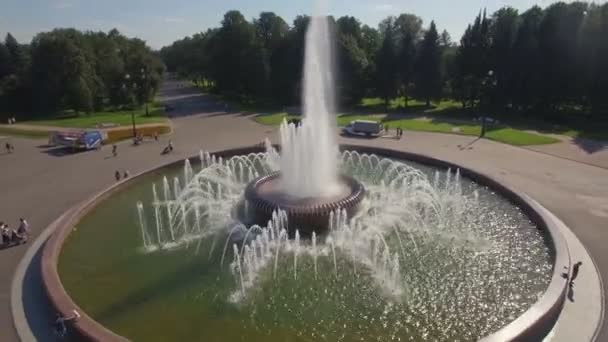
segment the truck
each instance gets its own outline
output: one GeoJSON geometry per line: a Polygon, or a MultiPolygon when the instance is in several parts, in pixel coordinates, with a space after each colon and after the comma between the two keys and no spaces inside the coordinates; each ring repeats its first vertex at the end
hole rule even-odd
{"type": "Polygon", "coordinates": [[[355,120],[345,127],[344,128],[344,132],[349,134],[358,135],[364,135],[369,136],[379,134],[382,130],[382,126],[379,122],[367,120],[355,120]]]}

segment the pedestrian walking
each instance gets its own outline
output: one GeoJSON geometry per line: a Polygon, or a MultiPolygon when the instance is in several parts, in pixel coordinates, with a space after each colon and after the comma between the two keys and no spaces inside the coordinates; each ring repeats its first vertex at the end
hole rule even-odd
{"type": "Polygon", "coordinates": [[[10,142],[6,142],[5,145],[5,146],[7,153],[12,153],[14,151],[14,147],[10,142]]]}
{"type": "Polygon", "coordinates": [[[125,169],[123,173],[123,178],[128,178],[130,174],[129,175],[129,171],[125,169]]]}
{"type": "Polygon", "coordinates": [[[579,269],[582,264],[582,262],[580,261],[574,264],[572,274],[570,280],[570,286],[571,288],[574,284],[574,281],[577,277],[579,273],[579,269]]]}
{"type": "Polygon", "coordinates": [[[158,141],[158,132],[155,131],[154,134],[154,140],[157,141],[158,141]]]}
{"type": "Polygon", "coordinates": [[[120,181],[121,177],[121,173],[117,170],[115,172],[115,177],[116,181],[120,181]]]}
{"type": "Polygon", "coordinates": [[[114,157],[117,157],[117,146],[114,144],[113,143],[112,149],[112,153],[114,157]]]}

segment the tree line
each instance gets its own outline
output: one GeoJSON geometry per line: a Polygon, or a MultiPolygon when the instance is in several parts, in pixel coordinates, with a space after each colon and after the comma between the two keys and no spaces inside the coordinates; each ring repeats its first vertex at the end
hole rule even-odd
{"type": "Polygon", "coordinates": [[[114,29],[108,32],[83,32],[73,29],[57,29],[37,34],[29,44],[19,44],[11,34],[7,34],[4,43],[0,43],[0,111],[8,113],[14,112],[27,113],[31,116],[46,116],[62,110],[72,110],[85,113],[110,107],[132,107],[150,100],[158,88],[164,66],[158,54],[154,52],[140,39],[126,37],[114,29]]]}
{"type": "MultiPolygon", "coordinates": [[[[434,21],[425,26],[421,18],[412,14],[386,17],[376,28],[365,25],[353,17],[328,18],[335,33],[336,58],[339,99],[342,104],[350,105],[358,103],[365,96],[378,96],[388,101],[397,96],[405,97],[406,106],[409,99],[414,98],[430,102],[445,98],[457,99],[465,107],[491,107],[498,110],[539,111],[549,112],[558,108],[573,108],[591,113],[605,113],[608,109],[608,38],[608,4],[600,5],[581,2],[565,3],[559,2],[542,9],[535,6],[522,13],[510,7],[503,8],[490,15],[483,10],[467,28],[459,43],[453,43],[447,31],[439,32],[434,21]]],[[[264,12],[249,22],[239,11],[230,11],[225,14],[220,26],[177,41],[161,50],[160,54],[168,69],[222,94],[242,100],[266,99],[283,104],[298,104],[301,88],[304,42],[309,17],[298,15],[290,26],[279,16],[271,12],[264,12]]]]}

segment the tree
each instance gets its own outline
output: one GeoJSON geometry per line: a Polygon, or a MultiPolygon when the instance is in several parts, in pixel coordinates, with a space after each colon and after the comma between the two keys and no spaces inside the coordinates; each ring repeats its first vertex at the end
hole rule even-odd
{"type": "Polygon", "coordinates": [[[488,63],[488,53],[490,44],[489,27],[490,24],[485,11],[477,16],[473,25],[469,25],[463,34],[456,58],[457,68],[458,72],[452,82],[454,89],[454,93],[458,99],[462,102],[464,108],[467,105],[474,106],[479,103],[480,98],[483,91],[482,86],[490,67],[488,63]]]}
{"type": "Polygon", "coordinates": [[[543,14],[541,7],[536,6],[523,13],[520,17],[520,24],[514,44],[513,49],[513,64],[515,67],[512,71],[512,86],[513,91],[512,100],[514,105],[517,109],[526,110],[534,106],[537,100],[543,80],[541,69],[542,60],[538,37],[543,14]]]}
{"type": "Polygon", "coordinates": [[[376,56],[376,68],[377,74],[376,82],[378,91],[380,95],[384,100],[387,111],[390,98],[394,97],[397,91],[398,79],[397,52],[396,49],[396,31],[393,17],[389,17],[382,22],[380,26],[383,38],[381,47],[376,56]]]}
{"type": "Polygon", "coordinates": [[[519,19],[517,10],[509,7],[504,7],[493,14],[490,29],[490,39],[491,43],[488,54],[489,62],[493,71],[497,85],[492,93],[494,96],[490,99],[491,103],[504,106],[513,95],[513,70],[516,68],[514,64],[514,46],[518,31],[519,19]]]}
{"type": "Polygon", "coordinates": [[[451,37],[451,36],[448,31],[444,29],[441,34],[439,40],[439,45],[444,49],[454,46],[453,45],[451,37]]]}
{"type": "Polygon", "coordinates": [[[12,33],[7,33],[5,40],[5,46],[8,52],[8,74],[18,74],[22,72],[26,69],[27,65],[27,57],[26,53],[23,48],[18,42],[11,34],[12,33]]]}
{"type": "Polygon", "coordinates": [[[82,111],[88,113],[92,112],[93,106],[93,100],[91,91],[87,82],[83,77],[77,77],[76,79],[71,81],[67,86],[66,100],[69,104],[69,106],[77,112],[82,111]]]}
{"type": "Polygon", "coordinates": [[[414,91],[414,72],[416,60],[416,42],[414,32],[407,32],[403,37],[401,41],[398,58],[399,79],[400,83],[399,87],[401,96],[403,96],[405,100],[405,106],[408,106],[409,95],[414,91]]]}
{"type": "Polygon", "coordinates": [[[577,43],[582,22],[587,8],[586,4],[577,2],[569,4],[561,2],[549,6],[545,11],[539,30],[539,45],[543,62],[541,66],[542,77],[547,81],[542,83],[542,89],[540,99],[543,108],[555,109],[558,103],[566,101],[574,101],[580,91],[581,81],[578,72],[578,48],[577,43]]]}
{"type": "Polygon", "coordinates": [[[265,49],[271,53],[279,46],[281,42],[287,35],[289,31],[289,28],[286,22],[279,16],[272,12],[262,12],[259,17],[259,19],[254,20],[254,24],[258,41],[260,42],[265,49]]]}
{"type": "Polygon", "coordinates": [[[267,86],[267,74],[263,67],[262,54],[256,50],[262,47],[255,42],[255,31],[253,25],[246,21],[242,14],[237,11],[229,11],[224,16],[221,27],[211,41],[212,65],[211,75],[215,82],[218,89],[232,97],[238,97],[242,95],[249,95],[267,86]],[[263,69],[255,69],[256,65],[263,69]]]}
{"type": "Polygon", "coordinates": [[[425,33],[419,49],[417,62],[416,77],[417,92],[421,98],[425,99],[427,106],[430,106],[431,100],[439,100],[441,97],[442,86],[441,63],[441,50],[439,46],[439,36],[434,21],[432,21],[429,28],[425,33]]]}

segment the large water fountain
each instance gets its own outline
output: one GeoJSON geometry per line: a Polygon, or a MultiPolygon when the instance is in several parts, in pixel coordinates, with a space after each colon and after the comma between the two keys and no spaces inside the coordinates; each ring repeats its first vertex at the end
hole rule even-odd
{"type": "Polygon", "coordinates": [[[304,118],[300,126],[284,122],[280,127],[280,133],[282,152],[278,159],[279,171],[270,175],[266,175],[252,182],[245,191],[245,198],[251,207],[256,223],[266,223],[274,211],[283,210],[287,216],[291,233],[297,228],[302,232],[323,232],[328,224],[331,212],[341,209],[345,210],[349,216],[354,214],[364,194],[363,186],[356,180],[346,175],[338,175],[337,155],[338,151],[335,139],[335,120],[333,115],[334,101],[334,80],[332,66],[332,45],[329,30],[329,23],[326,17],[314,16],[310,20],[309,28],[306,35],[303,100],[304,118]]]}
{"type": "Polygon", "coordinates": [[[327,18],[312,16],[307,35],[304,80],[304,119],[300,128],[285,123],[280,127],[281,151],[267,142],[266,151],[221,158],[202,151],[197,162],[186,160],[182,170],[165,171],[173,175],[153,176],[98,207],[88,220],[85,216],[73,238],[81,244],[66,244],[60,266],[79,270],[62,278],[67,289],[94,318],[135,340],[391,341],[474,340],[500,329],[528,309],[543,294],[551,278],[552,256],[543,235],[523,212],[489,189],[461,177],[458,170],[438,170],[408,162],[355,151],[339,151],[334,139],[332,51],[327,18]],[[82,286],[86,281],[112,288],[111,294],[90,297],[91,286],[82,286]],[[128,213],[134,197],[140,198],[134,218],[128,213]],[[130,219],[137,221],[137,230],[124,230],[130,219]]]}

